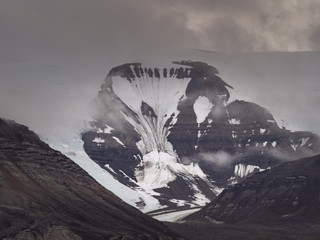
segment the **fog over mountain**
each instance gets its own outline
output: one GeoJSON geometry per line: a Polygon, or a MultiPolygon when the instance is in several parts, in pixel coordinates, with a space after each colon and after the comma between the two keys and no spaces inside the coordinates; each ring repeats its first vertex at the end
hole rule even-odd
{"type": "Polygon", "coordinates": [[[301,1],[297,0],[265,1],[241,0],[215,1],[148,1],[144,0],[136,1],[96,0],[92,1],[76,0],[43,1],[37,0],[23,1],[15,0],[2,0],[0,4],[0,29],[1,33],[0,46],[0,112],[3,117],[11,118],[28,125],[34,130],[39,132],[65,125],[73,125],[90,117],[89,104],[110,69],[125,62],[152,62],[153,66],[173,60],[188,59],[206,61],[218,69],[223,79],[233,86],[242,99],[254,101],[272,111],[276,118],[283,119],[291,129],[300,129],[311,130],[319,133],[317,104],[319,100],[319,56],[320,40],[319,36],[320,22],[319,2],[315,0],[301,1]],[[222,54],[201,52],[191,49],[203,49],[228,53],[222,54]],[[254,54],[251,52],[273,52],[273,51],[301,53],[282,53],[254,54]],[[313,51],[304,53],[300,51],[313,51]]]}
{"type": "MultiPolygon", "coordinates": [[[[228,54],[206,53],[191,50],[180,53],[179,57],[156,57],[152,60],[150,65],[177,59],[197,59],[208,62],[219,70],[221,78],[234,87],[232,97],[255,102],[265,107],[272,112],[279,125],[292,130],[307,130],[320,133],[319,123],[320,118],[317,104],[320,102],[320,82],[318,78],[320,70],[317,66],[320,59],[320,54],[311,52],[297,53],[264,53],[228,54]]],[[[29,126],[37,132],[51,131],[55,132],[77,126],[85,120],[90,119],[91,107],[90,103],[95,97],[105,76],[111,67],[115,66],[116,62],[112,59],[105,59],[105,61],[89,64],[85,67],[70,63],[63,66],[54,66],[38,64],[1,64],[0,111],[3,117],[17,120],[29,126]]]]}

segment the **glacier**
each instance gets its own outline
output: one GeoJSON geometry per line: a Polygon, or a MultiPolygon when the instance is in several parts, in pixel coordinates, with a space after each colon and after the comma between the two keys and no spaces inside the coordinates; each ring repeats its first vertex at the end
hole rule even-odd
{"type": "Polygon", "coordinates": [[[123,102],[127,106],[136,114],[136,118],[131,118],[124,113],[123,113],[128,120],[141,136],[142,140],[142,144],[139,144],[139,149],[143,155],[152,151],[168,152],[174,156],[176,154],[173,152],[172,145],[166,140],[169,133],[169,126],[166,126],[168,120],[172,118],[169,124],[170,125],[174,124],[178,112],[177,108],[179,100],[184,97],[186,89],[191,78],[178,79],[176,74],[169,76],[165,75],[166,68],[161,70],[148,68],[139,65],[140,76],[139,74],[138,76],[131,65],[131,70],[134,77],[129,80],[119,76],[112,77],[112,89],[114,92],[123,102]],[[149,72],[154,73],[150,77],[149,72]],[[158,76],[154,72],[158,71],[158,76]]]}

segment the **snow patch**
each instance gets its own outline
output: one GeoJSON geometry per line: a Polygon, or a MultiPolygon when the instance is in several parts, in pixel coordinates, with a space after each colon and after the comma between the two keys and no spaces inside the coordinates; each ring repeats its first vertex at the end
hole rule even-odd
{"type": "Polygon", "coordinates": [[[234,173],[236,177],[237,176],[238,176],[242,178],[242,177],[246,176],[251,173],[255,170],[259,170],[259,171],[261,170],[260,167],[252,165],[241,164],[237,164],[235,167],[234,173]]]}
{"type": "Polygon", "coordinates": [[[104,126],[106,126],[104,130],[103,131],[104,133],[111,134],[111,133],[114,129],[111,127],[107,125],[104,126]]]}
{"type": "Polygon", "coordinates": [[[240,119],[233,118],[228,120],[231,125],[237,125],[241,124],[241,123],[240,119]]]}
{"type": "Polygon", "coordinates": [[[260,134],[264,134],[266,130],[267,129],[260,128],[260,134]]]}
{"type": "Polygon", "coordinates": [[[135,176],[140,186],[145,189],[154,189],[159,188],[166,187],[168,183],[175,180],[176,178],[175,174],[171,170],[170,166],[173,166],[177,164],[176,158],[166,153],[154,151],[149,153],[144,156],[142,162],[138,166],[135,172],[135,176]],[[144,167],[144,169],[140,170],[139,167],[144,167]]]}
{"type": "Polygon", "coordinates": [[[98,133],[102,133],[111,134],[111,133],[114,129],[111,127],[107,125],[104,126],[106,126],[103,130],[100,128],[96,129],[97,134],[98,133]]]}
{"type": "Polygon", "coordinates": [[[187,203],[187,201],[186,200],[172,199],[171,198],[170,202],[174,203],[179,207],[185,206],[187,203]]]}
{"type": "Polygon", "coordinates": [[[98,144],[104,143],[106,141],[104,139],[97,137],[93,139],[92,142],[94,142],[98,144]]]}
{"type": "Polygon", "coordinates": [[[237,135],[235,131],[232,131],[232,138],[237,138],[237,135]]]}
{"type": "Polygon", "coordinates": [[[308,138],[302,138],[298,141],[301,141],[301,147],[305,146],[308,141],[310,137],[306,137],[308,138]]]}
{"type": "Polygon", "coordinates": [[[195,200],[193,201],[192,201],[195,205],[196,206],[204,206],[211,201],[201,193],[200,192],[200,191],[201,190],[197,189],[199,192],[194,195],[195,200]]]}
{"type": "Polygon", "coordinates": [[[201,132],[202,131],[198,130],[198,135],[197,133],[198,140],[201,136],[201,132]]]}
{"type": "Polygon", "coordinates": [[[108,169],[112,172],[116,174],[114,170],[111,168],[109,164],[105,164],[105,166],[104,167],[108,169]]]}
{"type": "Polygon", "coordinates": [[[148,190],[166,187],[168,187],[167,184],[175,180],[177,175],[180,174],[190,177],[198,177],[203,179],[208,182],[206,174],[204,174],[197,163],[192,163],[189,165],[184,165],[178,162],[176,157],[164,152],[153,151],[143,156],[144,157],[141,162],[135,170],[135,176],[137,180],[138,185],[142,187],[143,189],[148,190]]]}
{"type": "Polygon", "coordinates": [[[199,96],[195,101],[193,107],[195,113],[197,118],[197,123],[199,124],[203,122],[204,122],[211,110],[211,109],[214,105],[210,102],[208,98],[204,96],[199,96]]]}
{"type": "Polygon", "coordinates": [[[121,140],[117,137],[113,136],[112,138],[118,142],[118,143],[124,147],[125,147],[125,146],[121,140]]]}

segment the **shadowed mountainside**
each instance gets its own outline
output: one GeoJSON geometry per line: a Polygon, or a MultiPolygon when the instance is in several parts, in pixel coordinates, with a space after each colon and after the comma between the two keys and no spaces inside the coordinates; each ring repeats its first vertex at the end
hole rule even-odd
{"type": "Polygon", "coordinates": [[[291,162],[284,163],[272,169],[263,172],[257,173],[240,183],[226,189],[213,201],[198,212],[188,217],[189,220],[202,220],[211,222],[222,221],[227,223],[244,222],[253,222],[268,223],[272,221],[289,220],[314,221],[319,223],[320,219],[320,154],[312,157],[306,158],[291,162]]]}
{"type": "Polygon", "coordinates": [[[170,227],[180,233],[190,237],[194,240],[205,240],[209,239],[230,240],[240,239],[253,240],[281,240],[285,239],[296,240],[318,240],[320,232],[320,186],[320,177],[319,173],[320,167],[320,154],[316,156],[282,164],[269,170],[255,174],[240,183],[226,189],[213,201],[199,211],[187,217],[183,223],[168,223],[170,227]]]}
{"type": "Polygon", "coordinates": [[[93,239],[182,239],[176,234],[171,231],[161,223],[143,214],[139,211],[128,205],[112,193],[101,186],[82,169],[69,159],[59,152],[53,150],[26,127],[10,121],[0,120],[0,239],[23,239],[28,240],[39,239],[93,239]]]}

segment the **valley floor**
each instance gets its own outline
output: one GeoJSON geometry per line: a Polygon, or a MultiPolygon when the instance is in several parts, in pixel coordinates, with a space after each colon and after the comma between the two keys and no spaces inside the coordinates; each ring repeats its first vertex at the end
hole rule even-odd
{"type": "Polygon", "coordinates": [[[168,212],[161,213],[154,215],[152,215],[152,217],[160,221],[172,222],[176,222],[176,223],[180,222],[181,219],[199,210],[201,208],[194,208],[190,209],[178,211],[168,212]]]}
{"type": "Polygon", "coordinates": [[[191,221],[193,222],[179,223],[166,223],[170,228],[182,235],[194,240],[265,240],[318,240],[320,235],[320,223],[308,223],[304,222],[288,223],[281,223],[264,225],[256,224],[215,224],[203,222],[191,221]]]}

